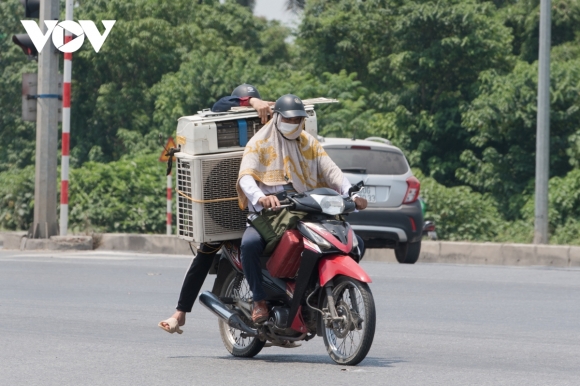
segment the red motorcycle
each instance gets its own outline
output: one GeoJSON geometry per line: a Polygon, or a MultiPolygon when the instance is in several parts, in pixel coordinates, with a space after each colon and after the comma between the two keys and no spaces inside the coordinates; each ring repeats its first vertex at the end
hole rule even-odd
{"type": "MultiPolygon", "coordinates": [[[[254,357],[266,346],[296,347],[298,341],[307,341],[317,336],[322,336],[328,353],[332,360],[341,365],[356,365],[365,358],[371,347],[375,331],[376,313],[373,297],[368,285],[372,280],[358,264],[361,256],[357,240],[351,227],[340,215],[355,211],[355,203],[350,197],[344,198],[332,189],[320,188],[305,193],[288,195],[283,206],[306,214],[295,229],[286,231],[277,247],[267,261],[263,261],[263,282],[270,311],[268,320],[257,325],[252,322],[252,293],[242,271],[239,240],[225,243],[217,256],[214,268],[217,275],[213,290],[202,293],[199,298],[199,302],[219,317],[219,326],[222,339],[227,350],[236,357],[254,357]]],[[[360,183],[351,189],[351,194],[363,187],[360,183]]]]}

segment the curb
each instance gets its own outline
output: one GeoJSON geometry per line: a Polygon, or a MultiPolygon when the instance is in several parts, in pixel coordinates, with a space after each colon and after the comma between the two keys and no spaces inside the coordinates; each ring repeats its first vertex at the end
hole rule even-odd
{"type": "Polygon", "coordinates": [[[3,249],[32,250],[93,250],[93,237],[89,236],[53,236],[48,239],[31,239],[27,238],[27,232],[11,232],[9,233],[4,233],[2,239],[3,249]]]}
{"type": "MultiPolygon", "coordinates": [[[[421,247],[421,251],[418,263],[436,263],[459,264],[492,265],[520,266],[580,267],[580,246],[513,244],[456,242],[432,241],[423,240],[421,247]]],[[[393,249],[367,249],[363,261],[373,261],[393,263],[397,263],[393,249]]]]}
{"type": "Polygon", "coordinates": [[[12,250],[98,250],[121,251],[130,251],[142,253],[169,254],[191,254],[189,243],[174,236],[143,234],[125,234],[121,233],[103,234],[96,234],[92,236],[53,236],[49,239],[31,239],[27,238],[27,232],[0,232],[0,239],[3,243],[3,249],[12,250]]]}
{"type": "Polygon", "coordinates": [[[176,236],[160,235],[122,234],[104,234],[95,236],[96,250],[129,251],[162,254],[181,254],[192,255],[188,242],[180,239],[176,236]]]}
{"type": "MultiPolygon", "coordinates": [[[[421,253],[418,262],[423,263],[473,264],[482,265],[574,267],[580,267],[580,246],[517,244],[484,243],[431,241],[423,240],[421,247],[421,253]]],[[[98,234],[91,236],[54,236],[49,239],[28,239],[25,232],[0,232],[0,242],[4,249],[27,250],[76,250],[129,251],[143,253],[191,255],[189,243],[174,236],[145,234],[98,234]]],[[[397,263],[393,249],[367,249],[363,260],[392,263],[397,263]]]]}

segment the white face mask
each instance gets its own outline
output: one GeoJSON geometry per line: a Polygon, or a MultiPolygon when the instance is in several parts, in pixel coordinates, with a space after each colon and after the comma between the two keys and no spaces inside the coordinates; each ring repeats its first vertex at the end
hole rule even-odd
{"type": "Polygon", "coordinates": [[[300,136],[301,132],[299,128],[300,124],[296,124],[281,122],[277,125],[279,130],[286,138],[291,139],[296,139],[300,136]]]}

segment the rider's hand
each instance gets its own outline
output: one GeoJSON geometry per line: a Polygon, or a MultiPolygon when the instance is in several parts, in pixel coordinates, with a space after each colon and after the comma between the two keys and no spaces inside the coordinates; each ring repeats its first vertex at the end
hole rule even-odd
{"type": "Polygon", "coordinates": [[[354,199],[355,205],[357,210],[363,210],[367,207],[368,203],[366,199],[361,197],[355,197],[354,199]]]}
{"type": "Polygon", "coordinates": [[[250,105],[257,111],[260,118],[262,124],[266,124],[268,121],[268,115],[272,117],[273,113],[271,107],[270,107],[273,102],[268,102],[254,97],[249,100],[250,105]]]}
{"type": "Polygon", "coordinates": [[[276,210],[280,209],[280,203],[278,199],[275,195],[269,195],[271,196],[267,196],[261,197],[258,201],[258,202],[262,207],[267,208],[272,208],[276,210]]]}

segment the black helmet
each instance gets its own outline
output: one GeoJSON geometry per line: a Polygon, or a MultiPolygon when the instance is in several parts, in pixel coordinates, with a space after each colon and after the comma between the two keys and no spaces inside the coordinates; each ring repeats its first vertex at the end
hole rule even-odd
{"type": "Polygon", "coordinates": [[[285,118],[304,117],[308,117],[301,99],[296,96],[292,94],[288,94],[281,96],[276,102],[273,111],[279,113],[285,118]]]}
{"type": "Polygon", "coordinates": [[[257,89],[253,86],[249,84],[242,84],[234,89],[231,95],[233,96],[242,97],[254,97],[260,99],[261,99],[261,97],[257,89]]]}

